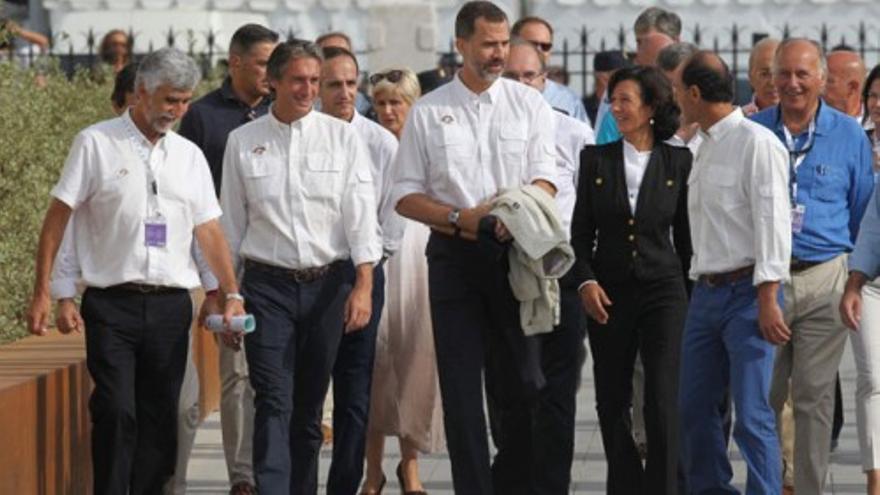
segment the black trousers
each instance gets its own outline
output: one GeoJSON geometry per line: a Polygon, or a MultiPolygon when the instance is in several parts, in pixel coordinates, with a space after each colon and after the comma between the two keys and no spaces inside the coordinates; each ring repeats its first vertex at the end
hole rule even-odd
{"type": "Polygon", "coordinates": [[[255,392],[253,467],[258,492],[262,495],[313,495],[318,493],[318,455],[323,440],[320,426],[321,414],[334,362],[343,332],[344,305],[352,287],[341,265],[317,280],[306,283],[297,283],[289,276],[248,263],[245,269],[242,285],[247,310],[255,316],[257,328],[245,338],[250,380],[255,392]]]}
{"type": "MultiPolygon", "coordinates": [[[[373,272],[372,311],[369,323],[362,329],[342,336],[333,371],[333,443],[332,460],[328,475],[327,495],[357,495],[363,472],[371,387],[378,326],[384,305],[384,293],[385,279],[382,265],[377,265],[373,272]]],[[[353,266],[350,280],[354,283],[353,266]]]]}
{"type": "Polygon", "coordinates": [[[448,451],[450,456],[454,491],[458,495],[521,494],[529,491],[532,467],[531,422],[539,390],[544,386],[537,338],[524,337],[519,319],[519,304],[513,297],[507,276],[507,254],[495,258],[480,250],[475,243],[433,233],[428,244],[429,286],[434,337],[448,451]],[[491,466],[483,405],[483,376],[488,400],[494,406],[500,428],[492,433],[498,451],[491,466]]]}
{"type": "Polygon", "coordinates": [[[570,493],[571,471],[574,449],[576,409],[576,396],[580,383],[581,370],[586,358],[585,338],[586,334],[586,316],[579,299],[576,285],[565,277],[560,280],[561,296],[561,312],[560,323],[552,332],[540,335],[542,371],[547,382],[541,392],[534,418],[533,442],[534,460],[533,476],[534,482],[532,493],[539,495],[562,495],[570,493]]]}
{"type": "Polygon", "coordinates": [[[635,281],[603,287],[612,303],[608,309],[610,317],[605,326],[589,320],[588,335],[593,358],[597,408],[608,469],[607,493],[617,495],[657,494],[678,495],[678,391],[680,348],[687,307],[687,300],[683,279],[676,278],[662,281],[635,281]],[[647,460],[643,468],[632,434],[630,417],[633,367],[637,349],[641,356],[645,373],[644,412],[648,449],[647,460]]]}
{"type": "Polygon", "coordinates": [[[178,400],[186,362],[189,330],[193,315],[193,307],[189,292],[183,289],[161,294],[146,294],[118,289],[102,289],[88,288],[83,295],[81,312],[86,328],[87,365],[95,385],[89,403],[92,425],[92,458],[95,495],[142,494],[154,495],[162,492],[162,488],[173,475],[176,459],[176,425],[178,400]]]}

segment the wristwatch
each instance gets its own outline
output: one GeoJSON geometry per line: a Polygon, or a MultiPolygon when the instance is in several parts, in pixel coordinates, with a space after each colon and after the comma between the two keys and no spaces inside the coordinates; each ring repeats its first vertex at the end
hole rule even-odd
{"type": "Polygon", "coordinates": [[[448,222],[454,227],[458,227],[458,222],[460,218],[461,210],[457,208],[453,208],[449,213],[447,217],[448,222]]]}

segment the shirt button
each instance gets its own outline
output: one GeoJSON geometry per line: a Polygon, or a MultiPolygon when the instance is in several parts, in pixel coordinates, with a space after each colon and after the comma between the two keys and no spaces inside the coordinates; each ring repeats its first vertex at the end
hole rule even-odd
{"type": "Polygon", "coordinates": [[[631,233],[628,237],[628,240],[632,242],[633,241],[635,240],[635,236],[632,234],[631,233]]]}
{"type": "Polygon", "coordinates": [[[632,257],[635,258],[636,258],[638,254],[637,251],[638,250],[633,250],[632,253],[632,257]]]}
{"type": "Polygon", "coordinates": [[[633,226],[635,222],[634,219],[630,218],[628,221],[628,225],[633,226]]]}

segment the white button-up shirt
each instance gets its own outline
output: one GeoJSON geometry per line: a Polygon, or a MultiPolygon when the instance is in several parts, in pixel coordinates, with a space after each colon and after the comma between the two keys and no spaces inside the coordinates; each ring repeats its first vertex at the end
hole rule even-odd
{"type": "Polygon", "coordinates": [[[702,274],[722,273],[751,265],[755,266],[753,280],[754,285],[769,281],[784,281],[788,280],[791,249],[791,222],[788,189],[788,155],[778,138],[766,128],[745,118],[741,110],[737,108],[706,131],[689,178],[688,208],[694,252],[690,276],[695,279],[702,274]]]}
{"type": "Polygon", "coordinates": [[[556,120],[556,135],[555,144],[557,171],[558,180],[556,184],[557,188],[556,200],[559,208],[562,223],[569,237],[572,216],[576,200],[576,194],[580,164],[580,152],[585,146],[595,144],[595,137],[592,127],[586,123],[557,111],[554,115],[556,120]]]}
{"type": "Polygon", "coordinates": [[[104,287],[130,282],[192,289],[200,284],[198,269],[192,255],[194,227],[222,215],[214,193],[209,167],[201,151],[197,146],[173,132],[168,132],[154,145],[140,132],[126,111],[122,116],[96,124],[79,133],[75,139],[58,183],[51,194],[74,210],[56,261],[51,290],[55,298],[75,296],[78,278],[87,286],[104,287]],[[167,228],[165,247],[145,246],[145,221],[159,212],[167,228]],[[155,195],[151,182],[156,182],[155,195]]]}
{"type": "Polygon", "coordinates": [[[356,265],[380,260],[382,252],[369,154],[353,125],[315,110],[289,125],[279,121],[271,109],[268,114],[233,131],[230,135],[224,155],[221,203],[226,208],[222,223],[233,254],[233,260],[237,274],[243,258],[284,268],[299,269],[322,266],[350,257],[356,265]]]}
{"type": "Polygon", "coordinates": [[[637,202],[641,184],[651,155],[651,151],[639,151],[629,142],[623,139],[624,175],[627,188],[627,198],[633,215],[635,215],[637,202]]]}
{"type": "Polygon", "coordinates": [[[502,189],[518,188],[541,178],[556,185],[555,140],[555,113],[534,88],[506,79],[498,79],[484,92],[475,95],[457,76],[448,83],[422,97],[412,108],[406,121],[394,168],[393,205],[408,194],[423,193],[438,201],[460,208],[470,208],[488,200],[502,189]]]}
{"type": "Polygon", "coordinates": [[[355,112],[350,124],[355,127],[370,153],[378,218],[381,229],[382,241],[385,253],[390,255],[397,251],[405,230],[406,220],[394,210],[394,205],[390,203],[389,194],[393,178],[391,173],[394,159],[398,148],[398,140],[391,132],[375,122],[355,112]]]}

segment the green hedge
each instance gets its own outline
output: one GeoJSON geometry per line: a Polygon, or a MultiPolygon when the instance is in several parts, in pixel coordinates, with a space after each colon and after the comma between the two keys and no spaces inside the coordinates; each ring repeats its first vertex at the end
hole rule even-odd
{"type": "Polygon", "coordinates": [[[20,69],[9,63],[1,63],[0,68],[0,174],[0,297],[0,343],[25,336],[24,315],[33,284],[35,251],[43,216],[49,201],[49,191],[57,180],[71,142],[78,131],[87,126],[112,115],[109,98],[111,86],[97,85],[81,74],[70,81],[56,71],[50,71],[43,88],[35,85],[36,76],[34,72],[20,69]]]}
{"type": "MultiPolygon", "coordinates": [[[[55,68],[50,68],[41,88],[35,84],[37,73],[22,69],[3,61],[0,65],[0,282],[0,344],[26,335],[24,316],[33,285],[35,253],[43,216],[49,203],[49,193],[58,178],[72,140],[79,131],[94,123],[113,116],[109,99],[112,88],[110,83],[96,83],[84,72],[69,80],[55,68]]],[[[217,83],[207,82],[199,88],[202,94],[217,83]]]]}

